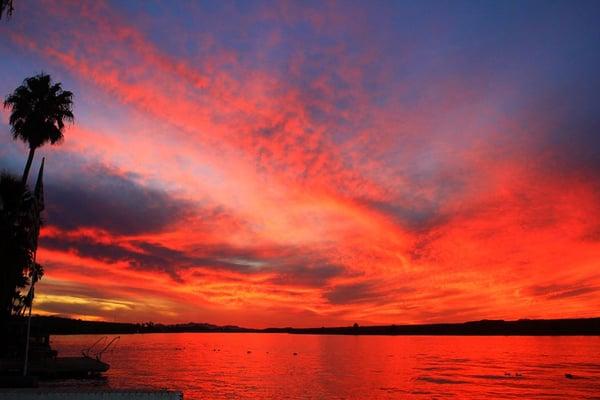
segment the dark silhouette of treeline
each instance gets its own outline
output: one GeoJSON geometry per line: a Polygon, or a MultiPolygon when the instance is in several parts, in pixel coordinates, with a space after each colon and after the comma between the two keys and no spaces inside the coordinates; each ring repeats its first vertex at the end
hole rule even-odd
{"type": "Polygon", "coordinates": [[[140,323],[107,322],[103,321],[90,321],[53,316],[32,316],[32,326],[49,334],[59,335],[62,334],[113,334],[146,333],[171,333],[194,332],[250,332],[255,330],[232,326],[219,326],[206,323],[164,324],[150,322],[140,323]]]}
{"type": "Polygon", "coordinates": [[[351,327],[294,328],[275,328],[265,329],[263,332],[303,334],[352,335],[472,335],[489,336],[493,335],[506,336],[535,336],[548,335],[552,336],[573,335],[600,336],[600,318],[587,318],[585,319],[568,319],[536,320],[524,319],[515,321],[493,320],[485,320],[460,323],[424,324],[414,325],[361,326],[355,325],[351,327]]]}
{"type": "Polygon", "coordinates": [[[517,335],[532,336],[562,336],[575,335],[600,336],[600,318],[532,320],[524,319],[515,321],[493,320],[486,320],[457,323],[407,325],[367,326],[330,327],[312,328],[276,328],[256,329],[233,326],[220,326],[204,323],[168,324],[142,323],[127,323],[79,320],[52,316],[35,316],[31,323],[50,334],[107,334],[152,333],[214,332],[311,334],[330,335],[450,335],[513,336],[517,335]]]}

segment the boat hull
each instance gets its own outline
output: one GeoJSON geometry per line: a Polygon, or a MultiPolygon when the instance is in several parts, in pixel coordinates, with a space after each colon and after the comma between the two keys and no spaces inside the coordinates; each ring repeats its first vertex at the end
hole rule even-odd
{"type": "MultiPolygon", "coordinates": [[[[96,376],[101,374],[109,369],[109,365],[99,360],[89,357],[56,357],[32,361],[28,367],[28,374],[42,378],[71,378],[96,376]]],[[[0,363],[0,375],[7,375],[11,374],[15,375],[21,372],[23,367],[22,361],[18,360],[2,360],[0,363]]]]}

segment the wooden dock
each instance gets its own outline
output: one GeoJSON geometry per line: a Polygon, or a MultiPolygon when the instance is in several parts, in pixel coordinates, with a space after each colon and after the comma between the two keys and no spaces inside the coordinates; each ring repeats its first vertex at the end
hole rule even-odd
{"type": "Polygon", "coordinates": [[[163,390],[146,390],[142,389],[138,390],[134,389],[129,390],[107,389],[101,390],[69,388],[65,389],[43,388],[37,388],[33,389],[0,389],[0,399],[5,400],[106,400],[183,400],[183,392],[163,390]]]}

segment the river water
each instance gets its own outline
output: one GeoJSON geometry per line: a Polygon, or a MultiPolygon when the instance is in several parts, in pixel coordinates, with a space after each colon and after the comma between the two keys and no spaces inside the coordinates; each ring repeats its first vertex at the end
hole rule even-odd
{"type": "MultiPolygon", "coordinates": [[[[184,333],[166,334],[122,335],[114,350],[104,354],[103,359],[112,365],[104,380],[84,381],[62,381],[60,385],[86,385],[119,388],[164,388],[184,391],[184,399],[427,399],[435,398],[506,399],[600,399],[600,337],[547,337],[347,336],[294,335],[284,334],[184,333]],[[572,379],[566,378],[564,374],[572,374],[572,379]]],[[[52,345],[63,355],[77,355],[101,336],[92,335],[52,336],[52,345]]]]}

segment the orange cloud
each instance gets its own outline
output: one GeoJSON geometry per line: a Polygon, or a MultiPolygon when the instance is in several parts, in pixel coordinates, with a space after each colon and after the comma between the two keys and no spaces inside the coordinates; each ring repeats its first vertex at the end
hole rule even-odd
{"type": "MultiPolygon", "coordinates": [[[[50,65],[78,86],[82,117],[68,130],[63,147],[42,149],[47,158],[48,225],[44,228],[39,258],[48,268],[40,287],[39,311],[94,318],[127,320],[196,321],[254,326],[282,325],[315,326],[348,323],[397,323],[499,318],[592,316],[600,305],[597,259],[600,254],[599,185],[585,168],[565,167],[561,173],[550,173],[558,151],[554,146],[538,151],[556,123],[532,107],[511,114],[505,111],[517,92],[511,79],[499,81],[492,95],[478,85],[490,78],[490,71],[413,71],[414,78],[397,80],[398,69],[373,67],[386,49],[352,48],[357,42],[334,39],[338,30],[357,40],[368,34],[362,27],[345,28],[351,19],[331,12],[297,12],[282,6],[253,17],[262,21],[284,21],[288,27],[301,21],[333,43],[308,42],[302,49],[290,45],[284,68],[269,68],[269,62],[287,39],[275,28],[257,51],[256,64],[245,59],[243,46],[226,47],[208,32],[196,35],[193,43],[200,56],[186,58],[152,40],[106,4],[97,3],[49,8],[49,21],[69,20],[60,30],[48,22],[4,31],[17,52],[50,65]],[[94,113],[95,104],[108,114],[94,113]]],[[[406,45],[403,62],[419,56],[418,45],[406,45]]],[[[573,162],[564,153],[560,163],[573,162]]]]}

